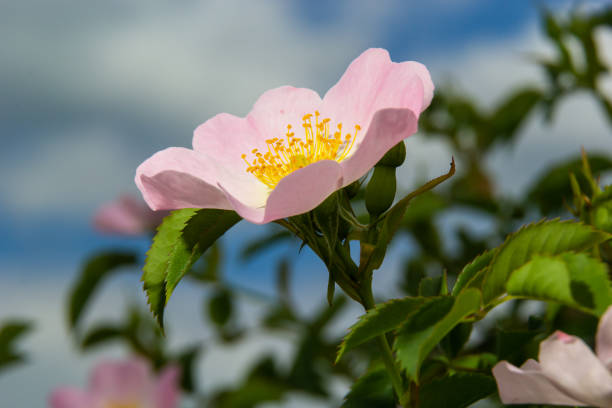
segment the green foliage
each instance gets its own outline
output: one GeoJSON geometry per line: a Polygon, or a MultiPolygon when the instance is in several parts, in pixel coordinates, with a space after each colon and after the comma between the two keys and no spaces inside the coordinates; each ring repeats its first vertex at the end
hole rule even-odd
{"type": "Polygon", "coordinates": [[[117,340],[122,338],[124,334],[124,328],[113,325],[101,325],[96,327],[85,334],[81,341],[81,348],[85,350],[100,345],[107,343],[107,342],[117,340]]]}
{"type": "Polygon", "coordinates": [[[609,233],[612,233],[612,185],[606,187],[602,192],[594,197],[593,204],[593,225],[600,229],[609,233]]]}
{"type": "Polygon", "coordinates": [[[355,347],[363,343],[386,333],[394,330],[429,300],[421,297],[407,297],[402,299],[395,299],[377,305],[359,318],[358,322],[352,326],[348,335],[346,335],[338,351],[336,361],[339,361],[346,352],[355,347]]]}
{"type": "Polygon", "coordinates": [[[481,295],[478,289],[467,289],[456,297],[446,296],[428,299],[416,312],[411,314],[397,331],[394,349],[398,360],[410,379],[418,383],[420,367],[424,360],[433,349],[448,333],[468,316],[480,310],[481,295]]]}
{"type": "Polygon", "coordinates": [[[16,350],[16,342],[23,336],[32,329],[32,325],[27,322],[14,320],[16,321],[5,321],[0,328],[0,372],[8,367],[24,361],[25,357],[22,353],[16,350]]]}
{"type": "Polygon", "coordinates": [[[483,286],[483,301],[487,304],[505,293],[505,286],[510,274],[528,262],[536,255],[554,255],[569,251],[581,251],[586,250],[610,238],[609,234],[596,230],[590,226],[575,222],[552,220],[528,225],[509,237],[498,249],[484,277],[483,286]]]}
{"type": "Polygon", "coordinates": [[[130,252],[119,252],[106,252],[98,254],[92,257],[87,261],[78,278],[74,283],[69,292],[68,299],[68,321],[70,328],[75,328],[87,305],[102,281],[116,271],[121,267],[135,265],[137,259],[136,255],[130,252]]]}
{"type": "Polygon", "coordinates": [[[582,253],[578,254],[567,252],[552,256],[535,256],[528,262],[513,272],[507,282],[507,290],[510,295],[545,300],[555,301],[596,315],[601,316],[612,302],[612,296],[607,265],[582,253]]]}
{"type": "Polygon", "coordinates": [[[359,265],[365,270],[372,271],[379,268],[383,261],[388,247],[393,237],[401,225],[403,218],[412,199],[432,189],[441,183],[453,176],[455,172],[455,163],[453,158],[449,172],[428,182],[416,190],[400,200],[385,213],[379,224],[378,229],[377,240],[373,249],[367,260],[364,260],[366,265],[359,265]]]}
{"type": "Polygon", "coordinates": [[[419,296],[429,297],[433,296],[444,295],[448,295],[448,287],[447,276],[445,272],[443,275],[435,277],[427,277],[421,280],[419,284],[419,296]]]}
{"type": "Polygon", "coordinates": [[[457,373],[433,381],[423,386],[419,391],[419,408],[462,408],[467,407],[473,403],[494,393],[497,389],[495,380],[490,376],[472,373],[457,373]]]}
{"type": "MultiPolygon", "coordinates": [[[[572,198],[572,190],[569,177],[570,173],[575,175],[579,184],[583,191],[588,191],[588,182],[582,171],[582,159],[579,157],[574,157],[570,159],[554,165],[533,182],[527,193],[528,202],[537,205],[543,214],[550,214],[563,208],[563,203],[570,203],[572,198]]],[[[592,172],[596,174],[612,169],[612,161],[609,157],[600,155],[589,155],[589,162],[592,172]]]]}
{"type": "Polygon", "coordinates": [[[491,125],[491,135],[494,135],[495,140],[508,141],[514,136],[521,125],[537,104],[541,101],[542,97],[541,91],[530,88],[526,88],[516,91],[507,97],[496,109],[491,115],[489,120],[491,125]]]}
{"type": "Polygon", "coordinates": [[[350,391],[346,396],[342,408],[370,408],[374,407],[387,408],[393,408],[396,406],[393,389],[387,372],[383,365],[377,365],[370,369],[353,384],[350,391]]]}
{"type": "Polygon", "coordinates": [[[147,253],[147,258],[143,271],[142,280],[151,310],[158,320],[159,325],[163,328],[163,311],[174,289],[180,280],[200,257],[216,240],[241,219],[234,211],[210,209],[184,209],[172,212],[159,227],[150,249],[147,253]]]}
{"type": "Polygon", "coordinates": [[[228,290],[221,288],[214,293],[209,299],[208,308],[209,316],[212,322],[218,326],[224,326],[229,320],[232,314],[233,308],[233,303],[231,294],[228,290]]]}
{"type": "Polygon", "coordinates": [[[469,287],[473,284],[479,285],[476,278],[478,274],[484,272],[484,270],[491,262],[496,254],[496,250],[488,250],[478,256],[469,264],[465,266],[459,275],[452,291],[452,295],[458,295],[464,288],[469,287]]]}
{"type": "MultiPolygon", "coordinates": [[[[536,337],[544,331],[536,329],[506,330],[499,329],[496,333],[495,351],[496,355],[499,359],[512,359],[517,354],[521,354],[522,349],[536,337]]],[[[521,365],[522,361],[517,363],[521,365]]]]}

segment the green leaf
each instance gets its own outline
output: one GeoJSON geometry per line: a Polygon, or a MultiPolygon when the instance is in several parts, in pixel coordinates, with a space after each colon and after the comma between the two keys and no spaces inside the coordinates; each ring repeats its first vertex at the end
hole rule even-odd
{"type": "Polygon", "coordinates": [[[19,338],[26,334],[26,333],[32,329],[32,325],[30,323],[21,321],[6,321],[0,328],[0,371],[8,367],[24,360],[24,356],[19,352],[15,350],[15,344],[19,338]]]}
{"type": "Polygon", "coordinates": [[[401,325],[410,315],[418,310],[428,300],[421,297],[407,297],[405,298],[391,300],[377,305],[359,318],[358,322],[352,326],[349,333],[344,339],[340,345],[336,360],[337,363],[347,351],[365,342],[395,329],[401,325]]]}
{"type": "Polygon", "coordinates": [[[181,373],[180,377],[181,381],[181,388],[189,392],[194,392],[196,389],[196,380],[194,377],[195,367],[198,358],[202,350],[200,346],[195,346],[182,351],[175,359],[181,367],[181,373]]]}
{"type": "Polygon", "coordinates": [[[612,293],[606,264],[585,254],[568,252],[555,256],[534,256],[531,261],[512,273],[507,284],[507,290],[510,295],[558,302],[598,316],[601,316],[612,302],[612,293]]]}
{"type": "Polygon", "coordinates": [[[611,235],[597,230],[585,224],[567,221],[552,220],[529,225],[510,236],[499,248],[485,275],[483,283],[483,298],[485,305],[505,293],[505,285],[511,273],[529,261],[536,255],[554,255],[569,251],[582,251],[609,239],[611,235]]]}
{"type": "Polygon", "coordinates": [[[233,211],[210,209],[181,209],[173,212],[167,216],[159,227],[147,256],[142,277],[150,308],[157,319],[159,325],[163,329],[163,311],[174,289],[182,277],[189,271],[191,267],[208,248],[231,227],[242,219],[233,211]]]}
{"type": "Polygon", "coordinates": [[[218,289],[211,297],[208,304],[208,309],[210,318],[215,325],[220,326],[224,326],[229,320],[232,314],[233,307],[232,294],[226,289],[218,289]]]}
{"type": "Polygon", "coordinates": [[[130,252],[105,252],[94,256],[87,261],[78,278],[70,290],[68,296],[68,321],[70,328],[75,328],[85,309],[89,301],[102,281],[120,268],[126,266],[135,265],[137,260],[136,255],[130,252]]]}
{"type": "Polygon", "coordinates": [[[123,328],[118,326],[112,325],[102,325],[97,327],[96,327],[83,336],[80,345],[83,350],[98,346],[105,343],[119,339],[124,337],[124,332],[123,328]]]}
{"type": "Polygon", "coordinates": [[[476,275],[489,265],[495,256],[496,250],[488,250],[478,256],[469,264],[465,266],[458,276],[452,291],[452,295],[456,296],[465,288],[471,286],[470,282],[473,282],[476,275]]]}
{"type": "Polygon", "coordinates": [[[385,408],[392,408],[396,407],[394,393],[388,372],[385,370],[384,366],[378,365],[359,378],[352,386],[350,392],[346,395],[342,408],[370,408],[374,407],[385,408]]]}
{"type": "Polygon", "coordinates": [[[496,355],[500,359],[513,359],[518,354],[522,354],[522,349],[538,335],[543,333],[543,330],[501,330],[496,331],[495,344],[496,355]]]}
{"type": "Polygon", "coordinates": [[[493,377],[481,374],[467,373],[459,373],[447,376],[424,385],[419,391],[419,408],[464,408],[469,406],[475,402],[492,394],[497,390],[496,383],[493,377]]]}
{"type": "MultiPolygon", "coordinates": [[[[535,181],[530,188],[528,194],[528,201],[538,205],[542,214],[548,214],[561,209],[564,201],[568,203],[572,203],[572,191],[569,176],[570,172],[576,176],[582,191],[590,191],[589,184],[582,172],[582,161],[581,157],[575,157],[557,164],[550,168],[535,181]]],[[[594,175],[612,169],[612,160],[607,156],[589,154],[589,164],[594,175]]]]}
{"type": "Polygon", "coordinates": [[[450,331],[449,334],[444,337],[441,342],[441,346],[445,352],[449,357],[455,357],[461,350],[465,344],[468,340],[472,331],[473,323],[460,323],[450,331]]]}
{"type": "Polygon", "coordinates": [[[464,291],[456,297],[446,296],[432,299],[421,306],[419,310],[412,314],[402,326],[398,329],[394,346],[397,358],[409,377],[418,383],[420,367],[426,357],[445,336],[466,317],[480,310],[481,296],[480,291],[472,288],[464,291]]]}
{"type": "Polygon", "coordinates": [[[518,129],[532,110],[542,99],[542,95],[540,91],[535,89],[526,88],[515,92],[506,99],[495,111],[490,118],[490,123],[492,127],[491,134],[495,137],[495,141],[500,139],[506,141],[510,140],[516,133],[518,129]]]}

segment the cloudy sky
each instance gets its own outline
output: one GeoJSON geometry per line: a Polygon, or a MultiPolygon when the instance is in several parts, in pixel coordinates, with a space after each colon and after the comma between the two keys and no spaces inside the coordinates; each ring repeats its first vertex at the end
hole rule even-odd
{"type": "MultiPolygon", "coordinates": [[[[0,136],[3,144],[0,150],[0,232],[0,285],[9,294],[0,300],[0,317],[21,316],[35,320],[39,326],[24,345],[32,351],[32,364],[6,374],[0,383],[0,394],[15,406],[41,406],[47,392],[59,382],[79,384],[94,359],[78,357],[70,348],[63,324],[63,296],[81,261],[93,251],[115,245],[146,249],[145,239],[121,239],[100,235],[92,230],[90,218],[96,207],[123,192],[137,193],[132,180],[136,166],[156,151],[169,146],[190,146],[193,128],[218,112],[245,115],[260,94],[270,88],[287,84],[314,89],[322,95],[336,81],[350,62],[368,47],[386,47],[395,61],[416,60],[427,64],[437,86],[450,85],[477,98],[484,107],[516,85],[541,83],[541,72],[529,62],[528,55],[550,52],[538,27],[538,12],[532,1],[496,2],[485,0],[436,0],[414,3],[400,0],[284,1],[280,0],[152,2],[148,0],[89,2],[70,0],[0,0],[0,136]],[[15,385],[30,380],[34,386],[21,396],[15,385]],[[73,367],[60,377],[50,376],[59,365],[73,367]]],[[[581,94],[562,103],[553,126],[544,125],[540,116],[531,117],[514,149],[496,152],[489,163],[506,194],[520,194],[535,174],[551,162],[577,152],[580,146],[611,152],[610,131],[593,102],[581,94]]],[[[418,134],[407,142],[408,158],[400,184],[408,189],[418,169],[434,176],[446,170],[453,151],[418,134]]],[[[308,287],[313,296],[298,299],[306,308],[322,300],[327,277],[307,255],[303,256],[296,284],[308,287]]],[[[245,266],[230,261],[229,278],[268,292],[273,278],[265,260],[245,266]]],[[[111,283],[96,304],[111,315],[119,311],[103,306],[125,296],[141,301],[136,273],[133,278],[111,283]]],[[[229,251],[262,231],[245,223],[228,235],[229,251]]],[[[169,307],[198,307],[198,295],[186,288],[184,298],[169,307]]],[[[597,39],[612,46],[612,33],[600,32],[597,39]]],[[[561,11],[567,2],[539,1],[561,11]]],[[[177,327],[191,327],[177,311],[177,327]]],[[[190,331],[193,339],[206,334],[190,331]]],[[[584,1],[589,6],[605,2],[584,1]]],[[[612,55],[605,56],[612,66],[612,55]]]]}

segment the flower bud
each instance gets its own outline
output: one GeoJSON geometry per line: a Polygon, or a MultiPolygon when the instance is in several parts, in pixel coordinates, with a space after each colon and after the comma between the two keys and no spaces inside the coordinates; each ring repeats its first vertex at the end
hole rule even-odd
{"type": "Polygon", "coordinates": [[[377,164],[376,166],[384,166],[399,167],[405,161],[406,155],[406,150],[405,145],[403,141],[401,141],[387,152],[383,157],[377,164]]]}
{"type": "Polygon", "coordinates": [[[372,215],[380,215],[391,206],[395,197],[396,189],[396,182],[395,167],[377,165],[374,169],[372,176],[366,188],[365,195],[365,202],[367,211],[372,215]]]}

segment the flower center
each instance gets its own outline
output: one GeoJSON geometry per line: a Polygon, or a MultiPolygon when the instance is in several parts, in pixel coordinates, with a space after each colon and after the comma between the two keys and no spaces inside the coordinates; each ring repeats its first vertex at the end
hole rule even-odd
{"type": "Polygon", "coordinates": [[[294,171],[321,160],[333,160],[340,162],[347,158],[357,136],[357,132],[362,128],[356,124],[353,136],[349,133],[342,135],[342,124],[338,123],[336,132],[331,133],[329,118],[319,120],[320,113],[316,110],[314,125],[312,121],[313,114],[307,114],[302,117],[304,133],[303,137],[296,137],[291,124],[287,125],[286,138],[275,138],[266,140],[267,152],[262,153],[257,149],[253,149],[251,153],[255,156],[250,163],[245,153],[241,156],[247,165],[246,171],[252,174],[272,190],[282,178],[294,171]]]}

